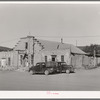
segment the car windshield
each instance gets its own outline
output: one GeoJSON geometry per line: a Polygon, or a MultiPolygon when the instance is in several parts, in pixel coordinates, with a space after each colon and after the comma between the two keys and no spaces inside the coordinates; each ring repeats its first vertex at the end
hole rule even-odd
{"type": "Polygon", "coordinates": [[[39,66],[41,64],[37,63],[36,66],[39,66]]]}
{"type": "Polygon", "coordinates": [[[44,63],[41,65],[46,65],[44,63]]]}
{"type": "Polygon", "coordinates": [[[44,64],[43,62],[42,67],[45,67],[45,63],[44,64]]]}

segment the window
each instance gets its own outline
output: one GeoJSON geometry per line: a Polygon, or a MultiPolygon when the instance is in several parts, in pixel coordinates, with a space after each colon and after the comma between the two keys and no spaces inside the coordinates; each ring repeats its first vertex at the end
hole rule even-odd
{"type": "Polygon", "coordinates": [[[52,61],[55,61],[55,58],[52,58],[52,61]]]}
{"type": "Polygon", "coordinates": [[[31,63],[33,66],[33,59],[34,61],[33,55],[32,53],[31,58],[31,63]]]}
{"type": "Polygon", "coordinates": [[[22,66],[23,60],[23,55],[20,55],[20,63],[22,66]]]}
{"type": "Polygon", "coordinates": [[[64,62],[64,55],[61,55],[61,61],[64,62]]]}
{"type": "Polygon", "coordinates": [[[56,61],[56,55],[52,55],[52,61],[56,61]]]}
{"type": "Polygon", "coordinates": [[[25,49],[28,49],[28,42],[26,42],[25,45],[25,49]]]}
{"type": "Polygon", "coordinates": [[[45,56],[45,62],[47,62],[47,56],[45,56]]]}
{"type": "Polygon", "coordinates": [[[8,61],[8,66],[12,65],[11,64],[11,60],[9,56],[8,61]]]}

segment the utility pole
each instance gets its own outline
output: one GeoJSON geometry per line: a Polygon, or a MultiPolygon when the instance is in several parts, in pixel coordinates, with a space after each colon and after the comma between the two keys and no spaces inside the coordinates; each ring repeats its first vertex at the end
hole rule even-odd
{"type": "Polygon", "coordinates": [[[61,38],[61,42],[63,45],[63,38],[61,38]]]}
{"type": "Polygon", "coordinates": [[[28,66],[30,67],[31,62],[31,58],[30,47],[30,43],[31,37],[29,35],[28,40],[28,66]]]}
{"type": "Polygon", "coordinates": [[[33,67],[34,65],[34,52],[35,40],[33,36],[33,38],[33,67]]]}
{"type": "Polygon", "coordinates": [[[76,41],[76,47],[77,45],[77,39],[76,41]]]}
{"type": "Polygon", "coordinates": [[[94,48],[94,67],[96,64],[96,52],[94,48]]]}
{"type": "Polygon", "coordinates": [[[31,36],[31,33],[29,31],[29,36],[31,36]]]}
{"type": "Polygon", "coordinates": [[[70,56],[70,63],[72,66],[72,58],[71,49],[71,45],[69,45],[70,47],[69,46],[70,56]]]}

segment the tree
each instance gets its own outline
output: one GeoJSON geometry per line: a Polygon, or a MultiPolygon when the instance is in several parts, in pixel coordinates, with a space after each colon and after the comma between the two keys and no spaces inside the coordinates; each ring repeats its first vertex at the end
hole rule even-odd
{"type": "Polygon", "coordinates": [[[92,57],[94,55],[94,51],[95,49],[95,53],[96,55],[100,53],[100,46],[96,44],[92,44],[89,46],[85,46],[83,50],[85,52],[91,55],[92,57]]]}

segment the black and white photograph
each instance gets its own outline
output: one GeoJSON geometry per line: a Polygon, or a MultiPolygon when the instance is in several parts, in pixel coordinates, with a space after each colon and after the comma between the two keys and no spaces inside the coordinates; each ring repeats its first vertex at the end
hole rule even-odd
{"type": "Polygon", "coordinates": [[[53,91],[100,91],[100,1],[98,4],[80,3],[68,3],[63,4],[49,3],[9,3],[0,3],[0,91],[46,91],[47,94],[59,95],[59,92],[50,92],[53,91]]]}

